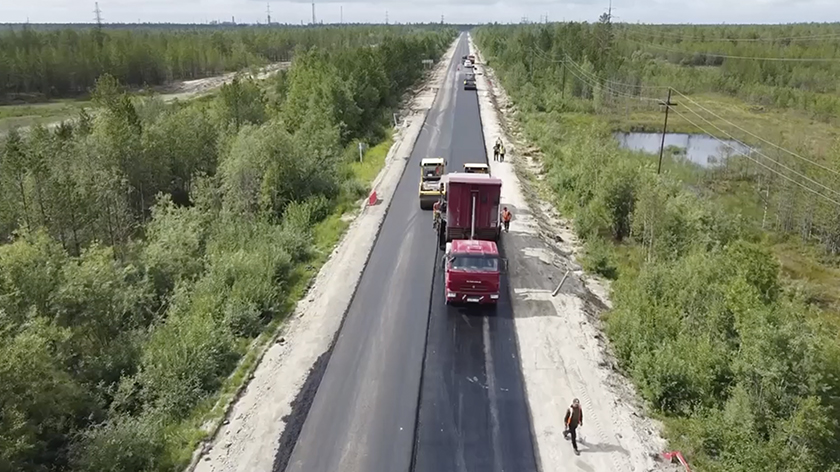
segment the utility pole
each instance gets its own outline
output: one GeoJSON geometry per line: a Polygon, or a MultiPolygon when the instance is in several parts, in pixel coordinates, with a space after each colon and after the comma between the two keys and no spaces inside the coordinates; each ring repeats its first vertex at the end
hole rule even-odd
{"type": "MultiPolygon", "coordinates": [[[[104,42],[104,35],[102,31],[102,20],[101,11],[98,5],[98,2],[95,2],[95,9],[94,11],[95,15],[96,29],[94,33],[96,43],[101,50],[104,42]]],[[[28,17],[27,22],[28,24],[28,17]]]]}
{"type": "Polygon", "coordinates": [[[565,98],[566,80],[566,71],[567,67],[566,64],[566,60],[564,59],[561,64],[562,70],[563,72],[562,79],[561,98],[565,98]]]}
{"type": "Polygon", "coordinates": [[[315,1],[313,0],[311,5],[312,15],[311,24],[314,26],[316,24],[315,5],[315,1]]]}
{"type": "Polygon", "coordinates": [[[669,86],[668,93],[666,102],[659,102],[665,106],[665,115],[662,136],[661,141],[657,174],[661,174],[661,169],[664,150],[664,145],[667,128],[668,116],[670,107],[677,106],[677,103],[671,102],[671,95],[672,91],[669,86]]]}
{"type": "Polygon", "coordinates": [[[343,24],[343,5],[341,5],[340,8],[340,24],[343,24]]]}
{"type": "Polygon", "coordinates": [[[385,24],[388,25],[389,23],[388,14],[388,10],[386,10],[385,13],[385,24]]]}
{"type": "Polygon", "coordinates": [[[267,11],[266,9],[267,15],[267,25],[270,26],[271,24],[270,4],[268,1],[267,4],[267,11]]]}
{"type": "Polygon", "coordinates": [[[441,15],[441,24],[444,24],[444,15],[441,15]]]}
{"type": "Polygon", "coordinates": [[[101,11],[98,5],[98,2],[95,2],[95,11],[94,9],[95,16],[95,20],[97,27],[97,29],[101,30],[102,24],[102,22],[101,11]]]}

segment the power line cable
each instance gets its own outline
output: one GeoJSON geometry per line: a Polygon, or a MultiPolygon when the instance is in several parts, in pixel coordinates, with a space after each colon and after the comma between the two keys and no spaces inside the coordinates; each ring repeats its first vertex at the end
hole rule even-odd
{"type": "MultiPolygon", "coordinates": [[[[729,138],[745,147],[750,148],[752,151],[779,166],[786,169],[795,174],[829,191],[840,196],[840,192],[837,191],[783,164],[778,161],[771,158],[754,147],[744,143],[700,114],[690,108],[686,108],[686,109],[700,118],[725,135],[729,138]]],[[[711,136],[714,136],[705,130],[704,131],[711,136]]]]}
{"type": "MultiPolygon", "coordinates": [[[[594,73],[587,71],[580,65],[573,61],[569,55],[563,52],[565,59],[556,59],[550,58],[546,52],[534,47],[532,49],[542,56],[543,58],[552,62],[561,63],[565,62],[573,64],[576,68],[584,73],[593,77],[600,83],[601,79],[597,77],[594,73]]],[[[651,89],[657,89],[661,90],[670,88],[667,86],[661,86],[624,83],[608,79],[602,79],[606,82],[616,85],[625,87],[642,89],[646,88],[651,89]]],[[[652,100],[659,100],[657,99],[649,98],[652,100]]]]}
{"type": "Polygon", "coordinates": [[[568,68],[568,71],[574,76],[592,88],[599,86],[601,90],[609,92],[614,95],[621,96],[642,101],[647,101],[662,102],[662,100],[650,97],[633,95],[628,93],[615,90],[596,81],[582,77],[572,68],[568,68]]]}
{"type": "MultiPolygon", "coordinates": [[[[604,82],[620,86],[632,88],[666,89],[670,88],[667,86],[661,86],[637,85],[626,83],[616,81],[608,79],[604,79],[604,82]]],[[[566,55],[567,61],[575,66],[579,70],[584,73],[592,77],[596,80],[600,82],[601,79],[591,72],[587,71],[579,64],[578,64],[566,55]]],[[[657,100],[659,99],[650,98],[653,100],[657,100]]]]}
{"type": "MultiPolygon", "coordinates": [[[[714,127],[720,132],[725,134],[735,142],[753,151],[768,160],[821,187],[840,196],[840,193],[820,183],[801,173],[782,164],[743,142],[742,142],[690,108],[685,108],[690,111],[714,127]]],[[[767,169],[771,172],[780,176],[833,203],[840,205],[839,202],[800,182],[777,170],[771,168],[748,155],[743,156],[767,169]]],[[[712,138],[737,152],[739,150],[729,143],[722,140],[678,111],[673,107],[669,106],[668,108],[682,118],[712,138]]],[[[592,83],[577,75],[571,68],[570,71],[576,77],[592,87],[592,83]]],[[[639,99],[642,97],[630,96],[631,98],[639,99]]]]}
{"type": "Polygon", "coordinates": [[[780,146],[739,126],[727,120],[710,110],[704,107],[699,103],[678,90],[672,89],[675,92],[682,97],[713,116],[755,138],[791,155],[822,169],[840,176],[840,171],[835,170],[812,160],[804,157],[794,152],[780,146]]]}
{"type": "Polygon", "coordinates": [[[700,51],[685,51],[660,45],[647,43],[627,38],[624,40],[644,46],[671,52],[686,54],[702,54],[709,57],[714,57],[728,59],[757,60],[781,62],[840,62],[840,58],[796,58],[774,57],[762,57],[746,56],[719,54],[700,51]]]}
{"type": "Polygon", "coordinates": [[[820,41],[828,39],[836,39],[840,40],[840,33],[827,33],[819,35],[758,38],[723,38],[725,37],[706,39],[708,38],[700,39],[693,35],[689,36],[679,33],[668,32],[640,31],[635,31],[629,28],[620,29],[621,32],[651,37],[655,38],[661,36],[677,38],[687,41],[698,42],[728,42],[732,41],[741,42],[765,42],[788,41],[820,41]]]}
{"type": "MultiPolygon", "coordinates": [[[[565,57],[561,62],[572,64],[575,68],[568,68],[569,72],[577,78],[591,87],[599,84],[603,89],[616,95],[623,96],[639,100],[662,102],[662,100],[654,98],[634,95],[612,89],[608,86],[604,86],[594,74],[585,78],[590,73],[564,53],[565,57]]],[[[759,136],[723,118],[677,90],[672,88],[679,95],[700,108],[726,123],[752,136],[781,150],[830,172],[840,175],[839,172],[797,154],[759,136]]],[[[749,148],[771,162],[790,171],[806,180],[835,194],[840,196],[839,192],[771,158],[765,154],[742,142],[695,111],[686,107],[686,109],[702,119],[733,140],[745,147],[749,148]]],[[[698,126],[689,119],[688,121],[718,141],[723,142],[703,128],[698,126]]],[[[540,54],[544,54],[541,50],[534,48],[540,54]]],[[[677,112],[678,116],[685,118],[683,114],[677,112]]],[[[668,109],[675,110],[670,105],[668,109]]],[[[750,156],[750,160],[757,161],[750,156]]],[[[819,193],[822,197],[829,198],[819,193]]],[[[629,86],[634,86],[630,84],[623,84],[629,86]]],[[[778,171],[773,171],[780,174],[778,171]]]]}
{"type": "MultiPolygon", "coordinates": [[[[828,197],[796,180],[791,178],[783,173],[769,167],[748,155],[744,154],[743,156],[770,171],[770,172],[780,176],[813,193],[827,200],[828,201],[840,206],[840,202],[828,197]]],[[[672,107],[671,110],[672,111],[682,118],[714,139],[737,152],[739,150],[730,144],[714,136],[707,130],[690,119],[672,107]]]]}

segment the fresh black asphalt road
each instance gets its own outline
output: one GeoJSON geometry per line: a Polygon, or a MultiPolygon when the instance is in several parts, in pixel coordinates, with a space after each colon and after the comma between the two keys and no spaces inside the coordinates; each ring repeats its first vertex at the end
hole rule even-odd
{"type": "Polygon", "coordinates": [[[431,224],[431,212],[420,210],[418,201],[419,163],[423,157],[447,157],[450,171],[460,170],[465,162],[486,162],[476,91],[463,91],[461,71],[457,71],[462,56],[468,54],[466,35],[462,35],[444,80],[395,193],[380,232],[287,465],[286,472],[393,472],[506,471],[527,472],[536,470],[530,424],[519,364],[509,296],[504,292],[495,316],[482,316],[445,307],[437,243],[431,224]]]}

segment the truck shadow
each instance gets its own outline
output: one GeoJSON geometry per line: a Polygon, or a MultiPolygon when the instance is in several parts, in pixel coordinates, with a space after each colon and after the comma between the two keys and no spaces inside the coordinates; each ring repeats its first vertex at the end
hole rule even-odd
{"type": "Polygon", "coordinates": [[[446,306],[443,272],[440,268],[442,252],[438,252],[433,284],[416,436],[414,472],[433,472],[453,470],[513,470],[521,472],[537,472],[530,421],[519,362],[519,354],[507,277],[503,274],[500,298],[495,311],[476,306],[446,306]]]}

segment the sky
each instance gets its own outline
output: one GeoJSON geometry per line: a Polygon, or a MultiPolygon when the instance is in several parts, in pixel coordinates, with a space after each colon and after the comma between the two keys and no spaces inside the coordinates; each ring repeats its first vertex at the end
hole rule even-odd
{"type": "MultiPolygon", "coordinates": [[[[393,0],[316,0],[315,13],[317,22],[382,22],[396,23],[419,22],[440,22],[442,16],[445,23],[481,23],[485,22],[518,23],[524,18],[536,22],[546,18],[550,21],[594,21],[609,7],[609,0],[393,0]]],[[[840,21],[840,0],[613,0],[613,14],[616,21],[632,23],[776,23],[840,21]]],[[[233,17],[237,23],[265,23],[266,8],[269,3],[273,22],[292,23],[310,22],[312,14],[311,0],[272,1],[258,0],[99,0],[103,21],[124,23],[141,22],[203,23],[213,20],[228,21],[233,17]]],[[[64,0],[0,0],[0,22],[67,23],[90,22],[94,19],[94,1],[64,0]]]]}

